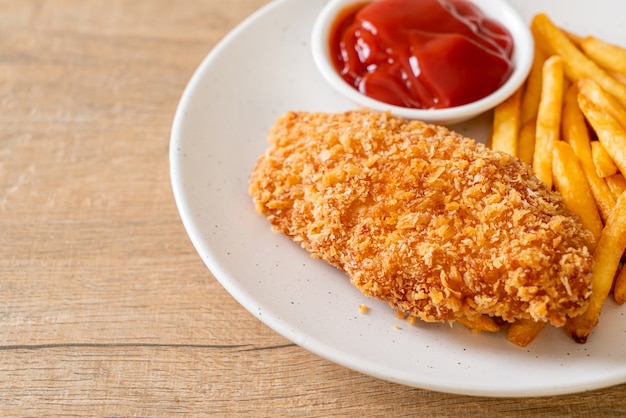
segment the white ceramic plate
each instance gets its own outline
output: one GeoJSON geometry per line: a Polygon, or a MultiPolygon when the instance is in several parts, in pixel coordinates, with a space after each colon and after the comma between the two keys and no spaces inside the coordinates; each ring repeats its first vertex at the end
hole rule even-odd
{"type": "MultiPolygon", "coordinates": [[[[172,130],[170,155],[173,190],[183,223],[199,255],[225,289],[249,311],[274,330],[304,348],[334,362],[369,375],[415,387],[460,394],[495,396],[541,396],[577,392],[626,382],[626,310],[608,301],[599,324],[586,345],[576,344],[559,329],[548,328],[527,348],[521,349],[508,342],[502,333],[475,335],[460,325],[418,323],[412,326],[394,317],[394,312],[387,305],[362,296],[340,272],[314,259],[287,238],[270,232],[269,222],[255,212],[247,190],[248,177],[255,160],[266,149],[266,132],[279,115],[289,110],[340,111],[355,107],[332,90],[317,73],[311,57],[309,38],[313,22],[326,0],[280,0],[268,4],[232,31],[204,60],[187,86],[176,114],[172,130]],[[358,306],[364,303],[370,307],[369,314],[360,314],[358,306]]],[[[619,0],[509,0],[528,22],[535,12],[546,11],[557,24],[582,34],[589,33],[626,46],[626,3],[619,0]]],[[[483,140],[488,132],[488,115],[455,128],[463,133],[483,140]]]]}

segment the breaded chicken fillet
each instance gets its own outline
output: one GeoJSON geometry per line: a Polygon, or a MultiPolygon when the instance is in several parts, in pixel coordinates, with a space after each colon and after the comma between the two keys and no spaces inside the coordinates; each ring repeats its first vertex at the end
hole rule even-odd
{"type": "Polygon", "coordinates": [[[557,194],[547,189],[520,160],[485,147],[444,128],[368,111],[356,111],[337,114],[290,112],[279,118],[269,134],[270,147],[258,160],[251,175],[249,189],[258,212],[266,216],[275,231],[285,233],[313,255],[344,271],[364,294],[383,300],[404,313],[428,321],[448,321],[485,315],[509,322],[530,318],[562,327],[568,317],[575,316],[585,310],[590,294],[591,257],[586,243],[590,234],[564,205],[557,194]]]}

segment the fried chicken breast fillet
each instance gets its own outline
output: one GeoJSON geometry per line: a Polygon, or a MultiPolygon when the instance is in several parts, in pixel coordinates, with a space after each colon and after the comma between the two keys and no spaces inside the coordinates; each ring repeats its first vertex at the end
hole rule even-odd
{"type": "Polygon", "coordinates": [[[337,114],[289,112],[278,119],[268,135],[270,146],[254,166],[248,188],[257,211],[266,216],[275,231],[286,234],[317,258],[324,260],[342,270],[364,294],[388,302],[393,308],[426,321],[448,321],[485,315],[509,322],[530,318],[560,326],[586,309],[590,294],[591,255],[586,244],[590,234],[564,205],[559,197],[536,178],[529,167],[518,159],[491,149],[443,128],[370,111],[353,111],[337,114]]]}

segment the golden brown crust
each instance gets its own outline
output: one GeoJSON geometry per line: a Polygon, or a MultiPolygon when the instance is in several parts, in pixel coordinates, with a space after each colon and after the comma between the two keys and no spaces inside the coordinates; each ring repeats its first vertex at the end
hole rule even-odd
{"type": "Polygon", "coordinates": [[[312,254],[343,270],[363,293],[386,301],[395,308],[427,321],[439,321],[488,315],[511,322],[517,319],[530,318],[562,326],[568,316],[579,315],[586,306],[590,293],[591,257],[585,243],[589,234],[564,206],[559,197],[538,180],[524,163],[503,153],[491,150],[444,128],[368,111],[357,111],[335,114],[289,112],[279,118],[269,134],[270,147],[254,166],[249,188],[257,210],[268,218],[274,230],[290,236],[312,254]]]}

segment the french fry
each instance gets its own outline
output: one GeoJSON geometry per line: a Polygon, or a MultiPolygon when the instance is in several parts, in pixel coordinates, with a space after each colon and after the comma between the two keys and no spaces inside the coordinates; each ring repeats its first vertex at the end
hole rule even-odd
{"type": "Polygon", "coordinates": [[[626,74],[612,72],[612,73],[609,74],[617,81],[625,85],[626,85],[626,74]]]}
{"type": "Polygon", "coordinates": [[[523,125],[532,120],[536,120],[541,95],[542,77],[543,67],[546,57],[542,50],[537,46],[534,51],[534,56],[532,66],[526,81],[521,99],[520,122],[523,125]]]}
{"type": "Polygon", "coordinates": [[[580,47],[588,56],[600,66],[610,71],[626,74],[626,49],[616,45],[611,44],[591,36],[588,36],[580,40],[580,47]]]}
{"type": "Polygon", "coordinates": [[[563,141],[559,141],[554,145],[553,168],[553,179],[555,188],[561,195],[566,206],[573,212],[579,216],[584,227],[593,233],[593,241],[588,243],[589,248],[592,253],[602,233],[603,225],[597,207],[584,172],[571,146],[567,143],[563,141]]]}
{"type": "Polygon", "coordinates": [[[599,141],[592,141],[591,144],[592,157],[596,171],[599,177],[604,178],[608,177],[617,173],[618,169],[613,161],[610,156],[599,141]]]}
{"type": "Polygon", "coordinates": [[[565,74],[571,80],[576,80],[582,78],[590,78],[594,80],[608,92],[610,92],[621,104],[626,105],[626,86],[617,81],[575,46],[567,36],[557,27],[553,23],[545,14],[541,13],[536,15],[531,22],[531,29],[533,33],[540,41],[544,45],[549,49],[551,53],[559,55],[563,60],[565,74]]]}
{"type": "Polygon", "coordinates": [[[617,173],[604,179],[613,194],[617,199],[622,193],[626,191],[626,179],[621,173],[617,173]]]}
{"type": "Polygon", "coordinates": [[[569,319],[566,324],[566,329],[575,341],[582,343],[586,342],[589,335],[598,322],[602,308],[611,289],[614,277],[620,262],[621,257],[626,247],[626,194],[622,194],[617,201],[616,205],[605,225],[593,256],[592,279],[592,293],[587,310],[581,315],[569,319]]]}
{"type": "Polygon", "coordinates": [[[600,178],[596,173],[592,158],[589,135],[583,114],[578,105],[578,89],[574,83],[568,90],[565,96],[562,117],[562,132],[563,140],[570,144],[580,163],[585,174],[602,219],[604,222],[608,218],[615,204],[616,199],[609,188],[604,179],[600,178]]]}
{"type": "Polygon", "coordinates": [[[513,156],[517,156],[518,142],[518,136],[520,128],[520,105],[521,91],[519,88],[514,94],[495,108],[494,112],[493,131],[491,141],[491,148],[499,150],[509,154],[513,156]]]}
{"type": "Polygon", "coordinates": [[[626,131],[611,114],[604,112],[597,106],[579,94],[578,99],[579,105],[585,116],[596,133],[600,142],[616,165],[622,173],[626,173],[626,131]]]}
{"type": "Polygon", "coordinates": [[[528,319],[521,319],[523,320],[518,320],[509,326],[506,336],[509,341],[521,347],[525,347],[536,338],[536,336],[541,332],[547,323],[528,319]]]}
{"type": "Polygon", "coordinates": [[[560,28],[563,32],[574,45],[578,48],[580,48],[582,43],[583,37],[575,33],[560,28]]]}
{"type": "Polygon", "coordinates": [[[615,99],[604,91],[597,83],[590,79],[579,79],[576,83],[581,94],[585,96],[588,100],[592,102],[603,110],[611,114],[622,126],[626,128],[626,108],[618,103],[615,99]]]}
{"type": "Polygon", "coordinates": [[[555,55],[546,60],[543,67],[543,77],[541,95],[537,117],[535,144],[532,167],[537,177],[545,183],[550,189],[552,186],[552,150],[555,144],[559,139],[563,90],[563,69],[561,57],[555,55]]]}
{"type": "Polygon", "coordinates": [[[463,315],[456,318],[459,323],[472,330],[472,332],[477,333],[484,331],[487,332],[497,332],[501,329],[496,323],[493,318],[485,315],[477,315],[470,317],[463,315]]]}
{"type": "Polygon", "coordinates": [[[519,132],[518,141],[518,149],[517,154],[520,159],[526,163],[532,165],[535,143],[536,123],[536,119],[531,119],[522,125],[519,132]]]}
{"type": "Polygon", "coordinates": [[[613,293],[615,301],[619,304],[624,304],[626,301],[626,266],[622,265],[615,280],[613,293]]]}

